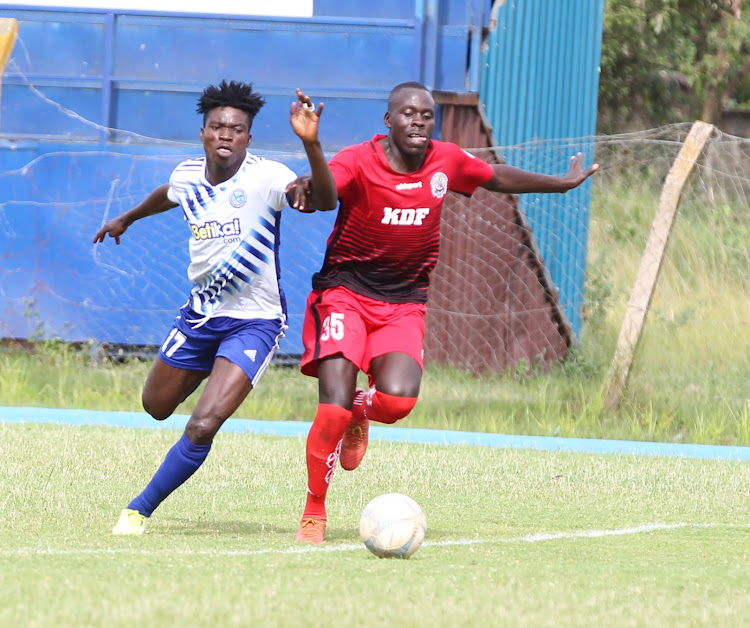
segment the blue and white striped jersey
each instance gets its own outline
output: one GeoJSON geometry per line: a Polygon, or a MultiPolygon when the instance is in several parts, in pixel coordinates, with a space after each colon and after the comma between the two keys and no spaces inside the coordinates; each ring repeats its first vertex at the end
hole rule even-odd
{"type": "Polygon", "coordinates": [[[191,232],[189,244],[190,262],[188,276],[193,286],[187,303],[204,321],[215,316],[225,316],[241,319],[277,319],[286,322],[286,299],[280,286],[279,249],[281,211],[286,204],[285,188],[297,176],[285,165],[247,153],[245,160],[234,177],[216,186],[210,185],[205,174],[205,157],[186,160],[177,166],[170,177],[168,199],[180,205],[191,232]]]}

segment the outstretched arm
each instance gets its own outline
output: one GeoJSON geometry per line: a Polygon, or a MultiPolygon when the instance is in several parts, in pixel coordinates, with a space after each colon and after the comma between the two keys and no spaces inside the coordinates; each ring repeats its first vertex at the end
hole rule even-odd
{"type": "Polygon", "coordinates": [[[112,219],[105,223],[95,236],[93,242],[103,242],[107,234],[111,237],[115,239],[117,245],[120,245],[120,237],[132,223],[144,217],[161,213],[177,206],[178,205],[169,200],[167,193],[170,184],[163,184],[152,191],[147,198],[138,205],[117,217],[112,219]]]}
{"type": "Polygon", "coordinates": [[[324,210],[331,210],[337,206],[338,198],[335,182],[324,155],[318,136],[318,130],[319,120],[324,106],[321,102],[316,110],[308,97],[298,88],[296,91],[298,100],[292,103],[290,115],[290,121],[295,134],[302,140],[311,168],[311,180],[308,190],[309,196],[306,206],[324,210]]]}
{"type": "Polygon", "coordinates": [[[582,154],[579,153],[571,158],[571,164],[568,173],[562,176],[553,176],[524,170],[504,164],[494,166],[494,176],[481,186],[492,191],[518,194],[531,192],[544,193],[564,193],[579,186],[598,170],[598,164],[594,164],[584,172],[582,165],[582,154]]]}

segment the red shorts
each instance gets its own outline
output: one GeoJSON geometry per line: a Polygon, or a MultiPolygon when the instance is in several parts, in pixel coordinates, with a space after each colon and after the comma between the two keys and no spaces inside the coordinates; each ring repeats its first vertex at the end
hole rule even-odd
{"type": "Polygon", "coordinates": [[[423,369],[423,351],[426,305],[419,303],[405,303],[393,304],[357,294],[342,286],[324,290],[313,290],[308,296],[302,336],[305,349],[301,362],[302,374],[318,377],[318,360],[339,353],[369,375],[371,360],[387,353],[398,352],[409,354],[423,369]]]}

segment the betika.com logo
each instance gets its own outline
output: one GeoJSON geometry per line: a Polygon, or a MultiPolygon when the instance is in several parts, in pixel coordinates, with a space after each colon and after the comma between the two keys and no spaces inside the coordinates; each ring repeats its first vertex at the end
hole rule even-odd
{"type": "Polygon", "coordinates": [[[194,237],[197,240],[203,240],[219,238],[223,238],[240,235],[240,221],[238,217],[231,221],[223,224],[216,221],[210,221],[200,225],[191,224],[190,227],[194,237]]]}

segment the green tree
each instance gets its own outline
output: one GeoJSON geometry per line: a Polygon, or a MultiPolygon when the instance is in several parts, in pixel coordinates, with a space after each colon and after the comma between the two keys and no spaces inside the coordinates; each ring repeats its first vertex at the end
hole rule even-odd
{"type": "Polygon", "coordinates": [[[605,7],[600,84],[600,111],[603,121],[616,124],[633,119],[658,124],[684,118],[699,118],[712,123],[717,122],[728,100],[736,93],[741,93],[750,72],[750,8],[746,7],[746,0],[607,0],[605,7]]]}
{"type": "Polygon", "coordinates": [[[683,60],[681,69],[688,78],[688,82],[695,92],[701,105],[700,117],[705,121],[715,123],[719,121],[723,109],[733,93],[747,77],[750,70],[750,10],[743,11],[745,0],[682,0],[678,3],[681,16],[682,29],[690,46],[687,57],[683,60]]]}
{"type": "Polygon", "coordinates": [[[615,127],[634,118],[656,123],[670,118],[674,87],[659,74],[671,64],[663,54],[666,47],[662,43],[662,34],[665,24],[669,27],[676,11],[675,0],[607,0],[605,5],[599,98],[600,108],[600,120],[610,121],[615,127]]]}

